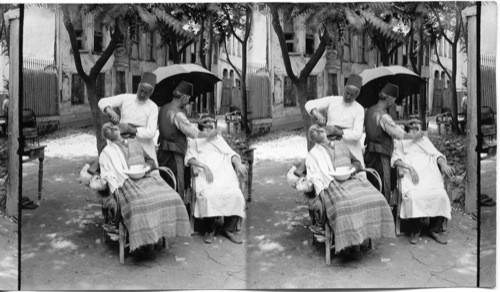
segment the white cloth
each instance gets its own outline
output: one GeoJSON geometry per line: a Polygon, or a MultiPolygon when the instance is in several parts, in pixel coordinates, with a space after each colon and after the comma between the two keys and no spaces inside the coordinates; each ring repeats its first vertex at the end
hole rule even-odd
{"type": "Polygon", "coordinates": [[[112,108],[119,107],[120,109],[120,123],[128,123],[136,127],[137,127],[136,139],[141,144],[148,155],[154,160],[156,165],[158,165],[154,140],[158,125],[158,107],[152,100],[140,101],[138,100],[136,94],[122,94],[101,99],[98,103],[99,108],[104,112],[104,109],[109,106],[112,108]]]}
{"type": "Polygon", "coordinates": [[[122,187],[124,183],[128,177],[123,171],[129,168],[128,167],[125,157],[119,147],[119,146],[107,139],[107,146],[104,148],[99,157],[99,162],[101,175],[101,179],[107,182],[110,189],[111,194],[115,192],[118,188],[122,187]]]}
{"type": "Polygon", "coordinates": [[[341,127],[344,133],[342,139],[348,147],[351,152],[361,163],[363,168],[365,167],[362,150],[361,142],[363,131],[365,113],[364,109],[359,103],[355,101],[351,103],[345,103],[342,96],[329,96],[324,98],[308,101],[305,105],[305,109],[311,116],[311,111],[315,108],[321,112],[326,110],[327,114],[327,125],[335,125],[341,127]]]}
{"type": "Polygon", "coordinates": [[[287,174],[287,181],[290,187],[294,188],[299,191],[304,192],[311,192],[313,189],[313,185],[310,181],[306,180],[308,179],[304,176],[297,177],[294,173],[297,168],[294,164],[287,174]]]}
{"type": "Polygon", "coordinates": [[[400,214],[401,218],[413,218],[442,216],[451,219],[451,206],[449,198],[444,187],[444,183],[442,175],[437,164],[437,159],[441,157],[445,158],[434,146],[430,140],[424,136],[422,140],[415,142],[411,140],[394,140],[394,151],[391,160],[392,167],[397,160],[401,160],[406,163],[411,165],[416,171],[419,177],[419,184],[413,184],[408,170],[404,170],[404,176],[402,179],[402,205],[400,214]]]}
{"type": "MultiPolygon", "coordinates": [[[[307,177],[308,182],[313,184],[316,194],[319,195],[323,190],[329,186],[331,181],[335,179],[332,174],[334,170],[333,164],[329,155],[324,147],[320,145],[316,144],[309,152],[306,158],[307,177]]],[[[359,173],[355,175],[358,177],[364,177],[364,173],[359,173]]]]}
{"type": "Polygon", "coordinates": [[[245,217],[244,211],[245,207],[245,199],[239,187],[239,183],[238,178],[232,166],[231,159],[234,155],[239,156],[235,151],[234,152],[221,136],[218,136],[212,140],[188,138],[188,147],[185,159],[186,166],[189,160],[193,158],[200,162],[208,165],[213,175],[213,181],[211,184],[207,183],[205,174],[202,170],[195,179],[196,187],[196,201],[194,215],[198,218],[220,216],[236,216],[245,217]]]}

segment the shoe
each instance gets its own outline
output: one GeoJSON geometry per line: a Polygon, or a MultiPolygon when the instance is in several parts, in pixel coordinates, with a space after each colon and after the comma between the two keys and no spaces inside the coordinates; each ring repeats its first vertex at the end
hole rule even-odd
{"type": "Polygon", "coordinates": [[[411,233],[408,238],[410,243],[413,244],[417,244],[419,240],[420,234],[420,232],[416,232],[418,233],[411,233]]]}
{"type": "Polygon", "coordinates": [[[442,244],[447,244],[447,240],[446,236],[442,233],[438,233],[436,232],[430,231],[429,235],[439,243],[442,244]]]}
{"type": "Polygon", "coordinates": [[[223,233],[223,235],[229,239],[231,241],[237,244],[241,244],[242,242],[242,240],[241,239],[236,237],[236,235],[232,232],[230,232],[226,230],[223,233]]]}
{"type": "Polygon", "coordinates": [[[213,242],[214,241],[214,237],[215,231],[211,231],[213,232],[208,232],[203,235],[202,237],[205,243],[209,244],[213,242]]]}
{"type": "Polygon", "coordinates": [[[21,202],[22,209],[35,209],[39,206],[37,204],[32,201],[28,199],[29,200],[25,200],[21,202]]]}

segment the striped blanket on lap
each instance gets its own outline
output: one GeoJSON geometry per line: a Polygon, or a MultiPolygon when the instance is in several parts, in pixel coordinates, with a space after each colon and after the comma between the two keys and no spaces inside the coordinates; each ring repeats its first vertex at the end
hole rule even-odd
{"type": "Polygon", "coordinates": [[[130,251],[134,250],[141,246],[149,244],[155,244],[163,237],[169,238],[177,236],[190,236],[191,231],[187,211],[179,195],[157,174],[151,174],[139,180],[135,180],[127,179],[122,187],[116,190],[116,195],[119,202],[124,223],[129,233],[130,251]]]}
{"type": "Polygon", "coordinates": [[[390,208],[382,194],[376,190],[366,178],[360,177],[342,182],[332,181],[329,186],[320,193],[321,198],[325,205],[328,222],[333,229],[335,244],[335,251],[338,253],[345,248],[350,246],[362,244],[365,239],[385,237],[390,238],[395,237],[394,222],[390,208]]]}

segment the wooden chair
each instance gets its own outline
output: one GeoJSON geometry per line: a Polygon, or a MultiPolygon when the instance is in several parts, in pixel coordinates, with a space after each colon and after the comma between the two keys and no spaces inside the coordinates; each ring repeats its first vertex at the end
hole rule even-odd
{"type": "MultiPolygon", "coordinates": [[[[331,264],[331,252],[332,248],[334,251],[335,247],[335,246],[333,242],[334,238],[334,232],[332,228],[326,219],[325,224],[325,253],[326,265],[330,266],[331,264]]],[[[379,188],[378,188],[381,193],[382,189],[382,184],[380,176],[377,171],[371,168],[367,168],[363,170],[368,174],[369,174],[373,175],[378,182],[379,186],[379,188]]],[[[369,245],[370,249],[373,249],[373,244],[372,239],[369,239],[369,245]]],[[[314,234],[313,233],[313,243],[315,240],[314,234]]],[[[325,217],[326,215],[326,209],[325,211],[325,217]]],[[[324,209],[324,204],[323,207],[324,209]]]]}
{"type": "MultiPolygon", "coordinates": [[[[191,227],[192,229],[192,234],[195,235],[198,233],[195,227],[195,221],[194,212],[196,201],[196,177],[198,177],[200,170],[197,166],[192,166],[188,169],[190,169],[191,177],[191,182],[189,187],[188,190],[190,198],[189,197],[190,209],[190,215],[189,213],[191,227]]],[[[239,181],[240,189],[244,190],[243,186],[243,182],[240,178],[239,181]]],[[[241,227],[241,217],[238,223],[238,229],[242,228],[241,227]]]]}
{"type": "MultiPolygon", "coordinates": [[[[400,214],[402,202],[402,179],[404,176],[404,169],[400,167],[397,167],[397,186],[395,190],[396,200],[396,211],[395,220],[396,236],[400,236],[402,234],[401,229],[401,221],[400,214]]],[[[449,195],[449,189],[450,185],[449,178],[445,175],[443,175],[444,185],[445,190],[449,195]]],[[[443,229],[446,230],[447,226],[447,219],[445,219],[443,225],[443,229]]]]}
{"type": "MultiPolygon", "coordinates": [[[[125,262],[126,249],[130,247],[129,240],[129,236],[127,228],[124,224],[123,219],[120,213],[117,225],[118,225],[118,232],[119,254],[119,260],[121,264],[124,264],[125,262]]],[[[174,189],[176,189],[176,179],[174,173],[168,168],[163,166],[158,168],[160,172],[164,172],[167,175],[172,179],[174,185],[174,189]]],[[[102,205],[102,210],[104,217],[104,221],[107,225],[109,221],[107,210],[102,205]]],[[[105,229],[103,229],[103,242],[106,242],[109,237],[112,241],[111,237],[105,229]]],[[[168,245],[165,237],[164,236],[162,239],[162,245],[165,249],[168,245]]],[[[116,209],[121,213],[118,200],[116,202],[118,206],[116,209]]],[[[108,190],[102,192],[108,192],[108,195],[110,195],[108,190]]]]}
{"type": "Polygon", "coordinates": [[[33,110],[29,109],[23,109],[22,113],[23,115],[22,128],[24,141],[27,142],[25,143],[30,142],[30,144],[35,144],[39,146],[39,140],[37,126],[36,115],[33,110]]]}

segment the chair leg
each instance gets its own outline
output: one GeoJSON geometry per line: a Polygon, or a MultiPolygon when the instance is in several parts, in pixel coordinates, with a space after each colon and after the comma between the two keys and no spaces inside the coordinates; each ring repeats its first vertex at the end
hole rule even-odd
{"type": "Polygon", "coordinates": [[[121,264],[124,264],[125,262],[125,244],[126,236],[125,232],[126,232],[122,221],[120,221],[119,224],[119,259],[121,264]]]}
{"type": "Polygon", "coordinates": [[[325,249],[326,265],[330,266],[331,264],[331,243],[332,245],[331,239],[332,241],[331,231],[329,226],[327,222],[325,225],[325,233],[326,237],[325,244],[325,249]]]}

